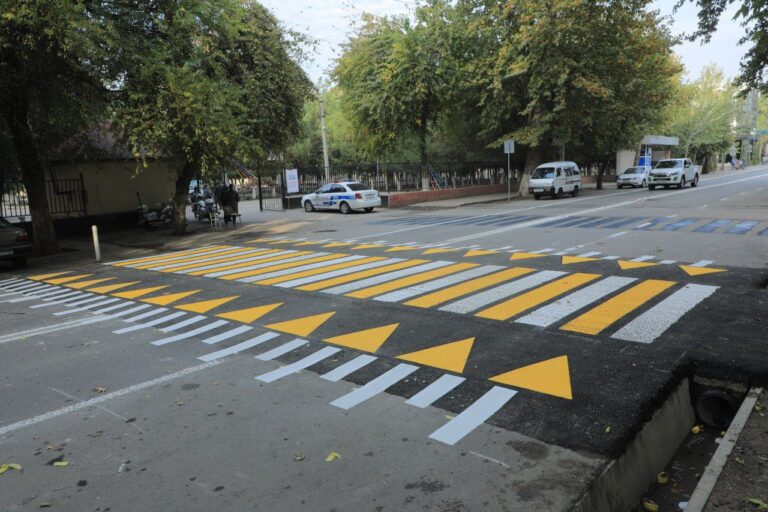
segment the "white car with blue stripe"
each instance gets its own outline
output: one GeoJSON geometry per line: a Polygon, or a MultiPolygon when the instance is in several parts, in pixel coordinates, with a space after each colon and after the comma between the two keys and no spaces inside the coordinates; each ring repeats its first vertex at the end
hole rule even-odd
{"type": "Polygon", "coordinates": [[[363,210],[370,213],[376,207],[381,206],[381,199],[377,191],[366,186],[361,183],[352,181],[344,181],[325,185],[313,193],[302,196],[302,204],[306,212],[310,212],[319,209],[337,209],[346,214],[354,210],[363,210]]]}

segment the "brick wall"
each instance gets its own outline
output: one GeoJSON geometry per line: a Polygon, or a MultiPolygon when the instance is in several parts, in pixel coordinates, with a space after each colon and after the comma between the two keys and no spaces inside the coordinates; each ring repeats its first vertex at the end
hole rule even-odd
{"type": "Polygon", "coordinates": [[[388,208],[395,208],[423,202],[450,199],[480,195],[502,193],[507,191],[507,184],[499,184],[497,185],[490,185],[460,188],[399,193],[388,194],[388,208]]]}

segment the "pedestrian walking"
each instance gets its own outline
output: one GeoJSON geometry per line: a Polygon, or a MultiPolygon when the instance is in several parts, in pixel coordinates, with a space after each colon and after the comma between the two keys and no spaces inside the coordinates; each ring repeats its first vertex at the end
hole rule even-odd
{"type": "Polygon", "coordinates": [[[224,213],[224,217],[225,227],[231,220],[234,226],[236,216],[238,213],[238,205],[240,198],[238,192],[234,189],[232,184],[230,184],[222,196],[222,201],[224,213]]]}

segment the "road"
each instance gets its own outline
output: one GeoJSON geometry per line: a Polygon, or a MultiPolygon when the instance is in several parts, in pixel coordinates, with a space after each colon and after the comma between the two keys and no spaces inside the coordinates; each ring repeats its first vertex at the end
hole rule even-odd
{"type": "Polygon", "coordinates": [[[144,249],[102,264],[65,262],[0,274],[0,384],[0,463],[18,463],[24,468],[0,474],[0,510],[32,510],[48,504],[55,510],[368,510],[569,510],[611,460],[618,456],[681,378],[690,374],[754,384],[767,381],[765,270],[768,241],[768,167],[706,177],[696,189],[586,191],[575,199],[503,202],[448,209],[402,209],[344,216],[335,212],[255,213],[252,204],[242,204],[246,225],[227,232],[190,238],[184,248],[162,253],[144,249]]]}

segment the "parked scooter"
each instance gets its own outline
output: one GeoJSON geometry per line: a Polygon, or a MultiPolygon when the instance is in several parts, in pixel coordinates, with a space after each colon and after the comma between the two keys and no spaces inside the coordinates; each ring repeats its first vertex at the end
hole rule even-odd
{"type": "Polygon", "coordinates": [[[217,215],[218,211],[217,207],[213,198],[204,198],[200,196],[192,204],[192,211],[196,218],[201,222],[209,222],[217,215]]]}
{"type": "Polygon", "coordinates": [[[164,225],[173,223],[175,214],[175,208],[172,199],[155,205],[152,209],[148,208],[141,200],[140,194],[137,191],[137,197],[139,202],[138,215],[138,224],[145,227],[149,230],[164,225]]]}

